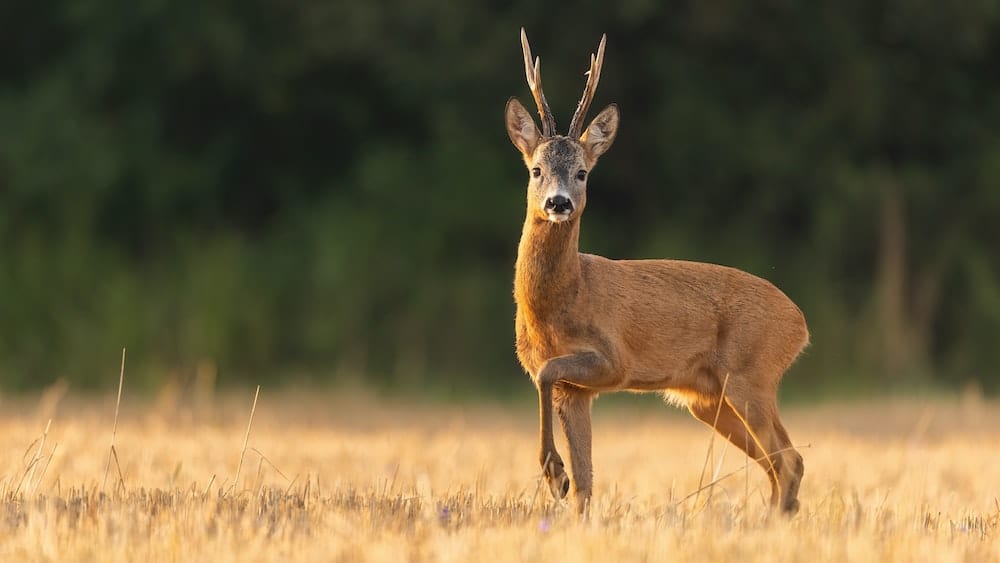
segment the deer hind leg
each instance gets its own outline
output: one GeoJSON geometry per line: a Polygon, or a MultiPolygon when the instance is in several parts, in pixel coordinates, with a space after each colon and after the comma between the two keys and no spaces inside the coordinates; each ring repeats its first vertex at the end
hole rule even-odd
{"type": "Polygon", "coordinates": [[[741,450],[750,458],[757,461],[767,474],[772,486],[772,502],[774,502],[775,484],[777,480],[776,468],[768,460],[757,446],[755,440],[751,437],[740,416],[725,402],[720,403],[718,398],[693,401],[687,405],[689,410],[694,417],[711,427],[719,434],[741,450]]]}
{"type": "Polygon", "coordinates": [[[591,404],[594,396],[593,392],[560,384],[555,386],[553,401],[569,446],[570,460],[572,471],[572,485],[578,513],[582,515],[589,511],[592,492],[592,453],[591,404]]]}
{"type": "Polygon", "coordinates": [[[773,423],[779,448],[783,457],[783,467],[787,469],[784,474],[780,475],[782,487],[782,497],[784,501],[782,507],[785,512],[794,513],[798,511],[799,503],[797,498],[800,484],[804,473],[804,465],[803,458],[794,448],[787,432],[780,421],[775,405],[773,423]]]}
{"type": "Polygon", "coordinates": [[[773,392],[753,392],[737,387],[726,391],[726,403],[747,429],[750,438],[758,450],[765,449],[754,459],[765,458],[759,462],[771,476],[772,491],[771,500],[772,507],[778,507],[787,514],[794,514],[799,510],[798,491],[804,469],[802,457],[794,448],[785,429],[780,421],[773,392]]]}
{"type": "Polygon", "coordinates": [[[786,431],[778,419],[776,410],[773,406],[756,399],[747,400],[744,393],[727,390],[727,396],[720,407],[719,398],[692,402],[688,408],[695,417],[710,426],[714,425],[716,431],[747,454],[752,459],[756,460],[768,475],[771,486],[771,507],[780,507],[785,513],[795,513],[798,509],[797,493],[803,470],[802,458],[792,447],[786,431]]]}

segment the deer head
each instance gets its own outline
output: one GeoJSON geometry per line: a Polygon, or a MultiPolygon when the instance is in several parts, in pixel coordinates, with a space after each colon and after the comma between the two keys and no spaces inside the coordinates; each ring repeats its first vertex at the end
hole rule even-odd
{"type": "Polygon", "coordinates": [[[542,124],[541,132],[530,114],[516,98],[511,98],[506,105],[506,128],[512,142],[519,150],[530,173],[528,188],[528,209],[537,219],[559,223],[578,217],[586,205],[586,179],[599,158],[612,144],[616,135],[620,116],[616,105],[610,104],[597,115],[586,129],[581,129],[599,80],[604,56],[606,36],[602,37],[596,56],[592,54],[590,68],[584,92],[571,121],[567,135],[559,135],[542,88],[539,58],[533,59],[525,32],[522,27],[521,36],[527,82],[537,105],[542,124]]]}

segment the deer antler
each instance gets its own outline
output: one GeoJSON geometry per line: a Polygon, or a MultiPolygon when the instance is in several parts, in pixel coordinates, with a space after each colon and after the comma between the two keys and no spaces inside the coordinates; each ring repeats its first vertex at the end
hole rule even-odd
{"type": "Polygon", "coordinates": [[[556,128],[555,121],[543,92],[540,71],[540,58],[535,58],[533,65],[531,52],[524,28],[522,26],[521,31],[521,41],[524,55],[525,69],[527,81],[537,105],[543,128],[543,137],[549,137],[556,134],[556,128]]]}
{"type": "Polygon", "coordinates": [[[606,34],[603,34],[601,39],[596,57],[593,53],[591,56],[591,63],[589,71],[586,73],[588,77],[584,92],[573,117],[570,124],[568,136],[576,138],[580,137],[582,133],[583,122],[592,100],[598,84],[602,67],[606,42],[606,34]]]}

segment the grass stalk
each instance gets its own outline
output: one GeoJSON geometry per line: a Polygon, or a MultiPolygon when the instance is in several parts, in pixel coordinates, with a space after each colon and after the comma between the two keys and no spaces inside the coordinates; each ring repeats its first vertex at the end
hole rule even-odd
{"type": "MultiPolygon", "coordinates": [[[[108,474],[113,456],[117,464],[117,453],[115,450],[115,445],[117,430],[117,425],[123,388],[126,353],[126,348],[123,347],[122,351],[119,382],[111,441],[107,463],[101,490],[105,491],[108,474]]],[[[118,470],[120,479],[121,475],[120,464],[118,470]]],[[[123,478],[121,480],[123,485],[123,478]]]]}
{"type": "Polygon", "coordinates": [[[234,480],[231,486],[231,491],[235,491],[236,487],[238,483],[247,448],[255,411],[260,389],[260,385],[258,385],[255,394],[251,409],[243,446],[239,462],[234,480]]]}

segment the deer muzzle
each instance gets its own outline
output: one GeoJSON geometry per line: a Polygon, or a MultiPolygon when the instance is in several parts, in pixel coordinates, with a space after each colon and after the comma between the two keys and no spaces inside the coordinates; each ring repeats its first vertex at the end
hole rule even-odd
{"type": "Polygon", "coordinates": [[[564,195],[557,194],[553,196],[547,197],[544,203],[543,209],[547,215],[549,220],[555,222],[559,222],[567,220],[570,216],[574,208],[572,200],[564,195]]]}

